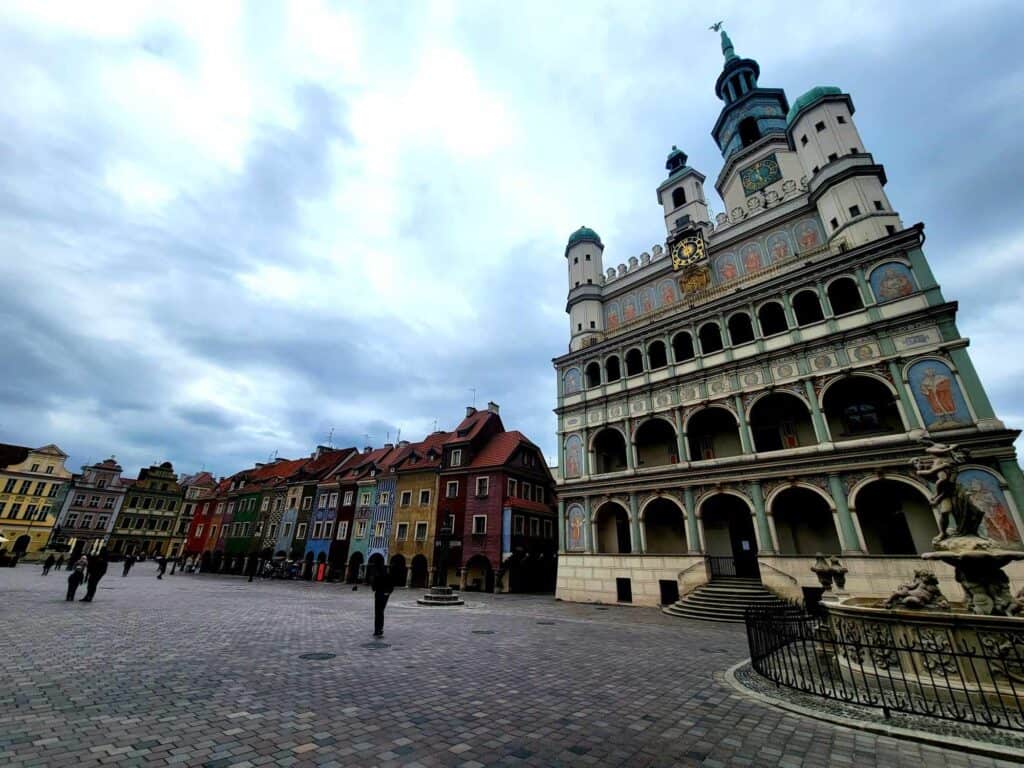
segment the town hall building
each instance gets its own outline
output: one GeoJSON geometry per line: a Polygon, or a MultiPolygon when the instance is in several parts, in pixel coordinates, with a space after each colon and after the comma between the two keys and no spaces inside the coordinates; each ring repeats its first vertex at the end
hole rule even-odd
{"type": "MultiPolygon", "coordinates": [[[[725,161],[713,184],[726,209],[711,220],[703,175],[673,146],[657,195],[667,231],[665,243],[606,271],[604,245],[596,231],[582,226],[567,242],[569,350],[553,361],[558,375],[558,436],[560,451],[558,597],[566,600],[666,604],[717,575],[757,579],[778,594],[795,596],[818,583],[810,569],[816,554],[838,555],[849,570],[847,589],[857,594],[886,595],[911,576],[939,529],[928,500],[931,493],[907,463],[923,451],[922,437],[962,446],[971,457],[958,482],[986,512],[984,532],[1001,544],[1020,545],[1024,482],[1013,447],[1019,431],[1007,429],[994,412],[955,323],[957,304],[945,298],[923,254],[924,225],[906,226],[885,193],[886,171],[865,146],[855,124],[853,98],[835,86],[815,87],[790,104],[784,90],[761,86],[759,62],[738,56],[723,30],[724,67],[714,87],[724,105],[711,131],[725,161]]],[[[958,596],[951,570],[939,574],[951,598],[958,596]]]]}

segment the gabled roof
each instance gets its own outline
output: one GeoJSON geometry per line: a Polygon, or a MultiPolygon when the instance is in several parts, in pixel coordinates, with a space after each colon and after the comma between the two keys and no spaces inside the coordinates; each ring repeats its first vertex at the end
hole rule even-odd
{"type": "Polygon", "coordinates": [[[451,438],[452,433],[440,431],[430,435],[423,441],[409,445],[402,455],[395,460],[393,464],[398,472],[407,471],[420,471],[439,468],[443,457],[443,446],[451,438]]]}
{"type": "Polygon", "coordinates": [[[4,467],[23,462],[28,456],[30,449],[29,447],[0,443],[0,466],[4,467]]]}
{"type": "MultiPolygon", "coordinates": [[[[202,471],[189,475],[183,475],[179,480],[179,485],[183,486],[197,486],[209,488],[215,487],[217,483],[212,474],[206,471],[202,471]]],[[[113,460],[108,459],[104,464],[113,460]]]]}
{"type": "Polygon", "coordinates": [[[349,481],[357,480],[368,475],[370,471],[375,469],[379,471],[389,466],[388,457],[395,449],[390,446],[385,446],[359,455],[359,460],[355,463],[342,475],[341,479],[349,481]]]}
{"type": "Polygon", "coordinates": [[[464,442],[471,441],[479,434],[490,419],[498,419],[499,426],[501,424],[499,415],[489,410],[481,410],[473,413],[464,418],[452,433],[449,433],[449,439],[445,441],[448,444],[454,444],[464,442]]]}
{"type": "Polygon", "coordinates": [[[522,446],[530,447],[538,453],[541,463],[546,465],[543,459],[543,452],[519,431],[510,431],[497,434],[481,447],[470,464],[470,468],[499,467],[508,463],[516,451],[522,446]]]}

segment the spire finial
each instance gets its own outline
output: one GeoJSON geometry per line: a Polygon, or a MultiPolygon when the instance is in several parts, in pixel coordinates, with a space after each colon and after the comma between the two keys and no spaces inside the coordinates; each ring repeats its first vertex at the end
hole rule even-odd
{"type": "Polygon", "coordinates": [[[711,31],[720,32],[722,52],[726,62],[728,62],[739,57],[735,53],[733,45],[727,33],[723,28],[724,21],[720,20],[712,24],[709,28],[711,31]]]}

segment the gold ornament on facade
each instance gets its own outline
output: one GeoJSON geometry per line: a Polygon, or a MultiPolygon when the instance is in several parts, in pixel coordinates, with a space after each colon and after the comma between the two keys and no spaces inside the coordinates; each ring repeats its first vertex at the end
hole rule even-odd
{"type": "Polygon", "coordinates": [[[706,259],[706,249],[702,233],[698,230],[695,234],[682,238],[672,245],[670,253],[673,267],[676,271],[706,259]]]}
{"type": "Polygon", "coordinates": [[[711,273],[706,265],[686,271],[679,280],[679,287],[681,292],[684,296],[690,294],[704,290],[710,285],[711,279],[711,273]]]}

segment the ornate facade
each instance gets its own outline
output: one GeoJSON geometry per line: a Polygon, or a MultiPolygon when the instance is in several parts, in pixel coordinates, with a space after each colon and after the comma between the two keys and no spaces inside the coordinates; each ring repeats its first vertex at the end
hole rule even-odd
{"type": "Polygon", "coordinates": [[[914,569],[910,556],[927,550],[938,529],[928,501],[931,491],[912,475],[907,462],[921,451],[918,439],[928,435],[966,447],[975,463],[959,480],[985,510],[988,535],[1009,544],[1021,544],[1019,505],[1024,499],[1024,481],[1012,444],[1019,433],[998,421],[956,327],[956,303],[946,301],[923,256],[923,224],[905,227],[885,194],[886,172],[864,146],[855,124],[853,99],[835,87],[815,87],[790,105],[783,90],[760,87],[758,62],[739,57],[723,31],[724,68],[715,86],[724,107],[712,131],[725,163],[714,185],[726,206],[712,223],[704,193],[704,175],[687,165],[687,156],[673,146],[658,193],[668,238],[640,256],[604,272],[604,243],[586,226],[572,234],[565,249],[569,272],[570,351],[554,361],[558,374],[558,434],[561,453],[559,597],[574,600],[668,602],[676,590],[706,578],[706,558],[717,558],[788,593],[817,583],[809,568],[816,552],[845,555],[853,591],[885,595],[914,569]]]}

